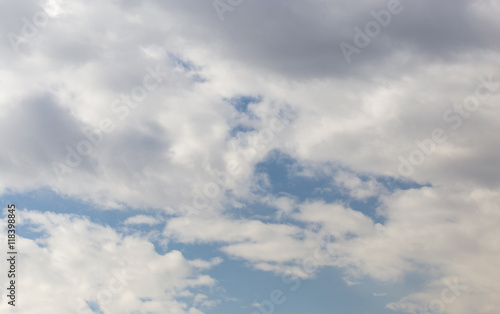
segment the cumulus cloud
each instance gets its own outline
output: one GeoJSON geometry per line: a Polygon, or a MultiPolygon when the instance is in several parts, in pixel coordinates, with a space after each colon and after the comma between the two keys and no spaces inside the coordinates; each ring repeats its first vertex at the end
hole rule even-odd
{"type": "MultiPolygon", "coordinates": [[[[167,307],[171,313],[193,313],[199,304],[194,292],[198,287],[213,286],[217,281],[201,272],[221,262],[218,261],[187,260],[180,251],[172,250],[164,254],[156,253],[153,244],[146,239],[135,236],[122,234],[109,227],[94,223],[85,217],[74,215],[24,210],[19,212],[19,227],[30,230],[37,235],[34,239],[22,237],[17,239],[20,252],[18,256],[18,274],[21,273],[17,292],[19,296],[26,296],[19,305],[26,312],[93,313],[92,305],[107,313],[131,313],[137,311],[161,312],[167,307]]],[[[0,307],[5,311],[11,310],[3,295],[0,307]]],[[[218,302],[207,297],[204,302],[218,302]]],[[[6,276],[2,281],[2,286],[6,285],[6,276]]],[[[5,228],[7,220],[2,220],[5,228]]],[[[1,238],[6,243],[6,236],[1,238]]]]}
{"type": "MultiPolygon", "coordinates": [[[[89,202],[103,209],[149,209],[156,212],[150,216],[136,214],[122,224],[152,228],[164,221],[163,240],[187,244],[216,245],[225,258],[240,260],[260,270],[312,278],[316,272],[305,265],[341,267],[348,282],[361,282],[366,276],[382,282],[404,281],[407,275],[418,272],[426,283],[416,292],[387,304],[391,310],[410,312],[441,303],[452,313],[495,313],[498,282],[494,266],[499,259],[496,227],[500,168],[498,131],[500,78],[498,3],[494,1],[286,1],[247,1],[224,13],[222,22],[212,2],[166,1],[125,1],[93,2],[52,0],[40,4],[36,1],[1,1],[0,26],[6,36],[0,44],[1,59],[0,132],[1,194],[22,193],[45,187],[62,196],[89,202]],[[297,166],[284,180],[325,178],[324,191],[340,191],[350,199],[330,201],[325,194],[298,196],[288,192],[274,194],[270,174],[255,171],[271,152],[286,154],[297,166]],[[442,299],[440,291],[455,278],[468,287],[452,303],[442,299]],[[364,33],[392,4],[399,8],[371,39],[364,33]],[[347,59],[340,44],[355,45],[364,36],[366,44],[347,59]],[[244,216],[245,211],[253,212],[262,204],[270,207],[264,215],[244,216]],[[355,209],[354,201],[364,202],[365,212],[355,209]],[[45,23],[33,22],[34,17],[46,14],[45,23]]],[[[223,260],[186,259],[179,250],[160,255],[147,239],[125,234],[78,216],[23,211],[24,224],[43,237],[19,239],[24,249],[20,267],[26,270],[20,293],[31,296],[27,309],[71,311],[77,306],[88,309],[97,306],[106,313],[139,310],[157,312],[169,307],[169,313],[197,313],[220,303],[193,288],[214,285],[216,280],[201,273],[223,260]],[[112,272],[124,269],[134,275],[132,283],[103,303],[110,282],[116,283],[112,272]]]]}

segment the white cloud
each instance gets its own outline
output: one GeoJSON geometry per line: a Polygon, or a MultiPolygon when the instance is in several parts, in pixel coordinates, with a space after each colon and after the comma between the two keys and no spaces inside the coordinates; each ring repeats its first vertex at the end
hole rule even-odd
{"type": "Polygon", "coordinates": [[[155,217],[144,215],[138,215],[127,218],[124,222],[125,225],[133,225],[142,224],[151,225],[149,226],[155,225],[161,223],[161,220],[155,217]]]}
{"type": "Polygon", "coordinates": [[[351,197],[358,199],[365,199],[369,197],[385,194],[385,189],[382,184],[378,182],[372,178],[367,180],[363,180],[353,174],[342,171],[337,173],[334,179],[335,184],[347,190],[351,197]]]}
{"type": "MultiPolygon", "coordinates": [[[[17,290],[18,302],[22,302],[22,310],[28,312],[90,313],[86,302],[96,303],[106,313],[130,313],[136,311],[148,311],[158,313],[168,308],[171,313],[191,313],[196,305],[194,301],[179,300],[187,293],[192,295],[191,290],[203,286],[212,286],[216,283],[214,279],[199,272],[212,266],[215,262],[189,261],[178,251],[174,250],[162,255],[155,252],[153,244],[146,239],[118,233],[111,228],[93,223],[86,218],[74,215],[67,215],[24,210],[18,212],[19,222],[18,227],[43,233],[35,239],[18,238],[18,286],[17,290]],[[140,301],[145,298],[150,301],[140,301]]],[[[3,295],[0,307],[6,312],[9,308],[3,295]]],[[[1,284],[5,286],[5,277],[1,284]]]]}
{"type": "MultiPolygon", "coordinates": [[[[303,270],[302,260],[315,255],[318,236],[333,235],[336,240],[326,245],[332,258],[317,260],[318,266],[336,266],[345,269],[347,282],[360,282],[365,275],[383,281],[402,280],[407,273],[419,270],[428,281],[427,287],[389,306],[399,311],[412,311],[438,297],[440,280],[456,276],[470,288],[446,307],[453,313],[493,313],[497,303],[497,228],[499,132],[498,83],[498,5],[491,1],[404,2],[404,10],[348,65],[339,49],[339,42],[353,40],[354,27],[365,25],[371,11],[386,7],[387,1],[249,1],[221,23],[210,1],[194,5],[184,1],[152,2],[60,2],[45,26],[15,53],[7,39],[0,43],[1,54],[0,136],[2,173],[0,193],[24,192],[43,187],[105,207],[154,208],[175,215],[183,212],[182,204],[197,208],[199,213],[187,219],[173,217],[167,221],[164,236],[184,243],[219,243],[224,254],[247,261],[258,269],[280,273],[291,271],[305,278],[313,275],[303,270]],[[329,204],[318,199],[300,202],[291,195],[271,195],[261,202],[277,207],[279,219],[294,219],[295,225],[231,217],[271,184],[264,175],[254,173],[255,166],[272,149],[284,151],[313,177],[319,171],[331,176],[333,186],[346,190],[352,198],[381,197],[377,213],[386,220],[381,225],[344,204],[329,204]],[[443,130],[447,141],[435,145],[420,166],[415,166],[410,178],[429,187],[390,192],[374,179],[382,175],[401,177],[397,170],[402,160],[425,153],[419,142],[430,138],[437,127],[443,130]],[[86,137],[83,131],[96,128],[108,117],[116,126],[71,173],[58,180],[51,162],[65,162],[67,145],[75,149],[86,137]],[[137,91],[152,68],[161,65],[165,75],[139,105],[112,107],[115,100],[137,91]],[[250,140],[260,138],[280,110],[292,113],[284,130],[276,133],[252,158],[240,152],[255,149],[250,140]],[[203,195],[214,181],[213,174],[226,170],[237,160],[240,172],[230,176],[226,186],[212,198],[203,195]],[[263,100],[250,106],[247,114],[238,112],[227,100],[242,95],[260,96],[263,100]],[[464,101],[482,85],[491,88],[476,110],[464,111],[464,101]],[[231,130],[241,124],[251,130],[232,137],[231,130]],[[347,169],[335,174],[331,168],[347,169]],[[484,81],[492,73],[492,84],[484,81]]],[[[119,313],[118,305],[154,311],[167,307],[174,313],[199,312],[175,299],[193,287],[214,284],[213,279],[197,273],[222,261],[186,260],[178,250],[159,256],[147,240],[121,234],[77,217],[26,211],[26,220],[48,235],[38,240],[20,239],[25,256],[20,265],[31,274],[19,293],[32,296],[29,311],[35,306],[49,312],[48,304],[57,304],[62,312],[71,312],[76,302],[96,299],[97,288],[113,279],[109,270],[121,269],[120,260],[132,271],[144,267],[151,270],[103,308],[119,313]],[[167,295],[147,294],[146,282],[167,295]],[[56,295],[68,302],[47,302],[56,295]],[[139,301],[148,296],[152,302],[139,301]]],[[[0,25],[7,32],[21,32],[20,23],[41,9],[36,1],[2,2],[0,25]]],[[[125,224],[159,224],[157,218],[140,215],[126,219],[125,224]]],[[[209,308],[215,300],[197,300],[209,308]]]]}

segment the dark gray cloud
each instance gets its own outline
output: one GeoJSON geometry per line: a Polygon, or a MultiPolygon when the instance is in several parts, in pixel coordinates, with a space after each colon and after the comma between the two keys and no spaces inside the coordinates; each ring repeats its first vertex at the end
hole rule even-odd
{"type": "Polygon", "coordinates": [[[246,1],[224,14],[225,18],[221,23],[212,4],[195,1],[186,1],[177,3],[167,2],[160,4],[165,10],[177,12],[184,23],[191,25],[187,41],[196,40],[196,44],[208,45],[224,58],[232,59],[255,67],[264,73],[269,71],[299,79],[321,77],[365,76],[370,74],[391,75],[417,67],[423,62],[438,60],[445,62],[475,51],[493,51],[498,48],[498,42],[493,38],[498,38],[500,30],[494,11],[480,8],[487,5],[480,1],[420,1],[401,0],[398,7],[401,13],[391,15],[391,21],[386,27],[382,26],[378,35],[371,39],[371,43],[359,53],[352,56],[353,61],[348,65],[339,46],[342,41],[354,45],[355,26],[364,31],[367,24],[376,20],[370,11],[387,11],[388,4],[393,1],[375,1],[306,1],[246,1]],[[418,54],[418,58],[398,60],[393,57],[399,53],[418,54]]]}
{"type": "Polygon", "coordinates": [[[12,156],[11,163],[23,162],[35,160],[45,166],[50,165],[51,161],[56,157],[62,157],[65,144],[80,140],[82,134],[80,128],[83,124],[66,109],[61,107],[51,95],[46,94],[31,97],[14,106],[12,106],[3,113],[9,117],[2,124],[2,132],[8,136],[2,136],[3,146],[11,148],[9,152],[4,152],[12,156]]]}

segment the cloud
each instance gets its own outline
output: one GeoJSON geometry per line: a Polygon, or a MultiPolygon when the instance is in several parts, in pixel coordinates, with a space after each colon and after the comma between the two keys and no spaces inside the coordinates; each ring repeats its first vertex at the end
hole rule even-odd
{"type": "Polygon", "coordinates": [[[391,308],[411,313],[412,309],[428,307],[430,303],[444,302],[446,308],[458,313],[467,313],[468,309],[486,312],[488,308],[494,308],[496,301],[488,291],[496,287],[497,278],[487,275],[493,273],[491,261],[498,258],[493,239],[497,238],[495,224],[498,218],[493,209],[499,194],[490,190],[476,189],[468,193],[439,187],[422,187],[417,189],[399,190],[382,197],[376,212],[385,218],[384,224],[375,223],[363,213],[335,204],[326,204],[322,202],[308,202],[297,204],[297,210],[286,217],[309,224],[307,230],[283,224],[264,224],[256,220],[212,219],[207,223],[205,219],[192,218],[187,226],[181,218],[169,220],[164,234],[181,242],[223,243],[220,250],[233,258],[244,259],[257,269],[306,278],[312,278],[319,267],[334,266],[344,269],[346,283],[355,282],[359,284],[369,277],[384,282],[402,281],[407,274],[419,273],[428,283],[419,293],[409,295],[398,302],[392,302],[391,308]],[[449,286],[450,281],[461,287],[466,287],[450,301],[441,301],[441,291],[449,286]],[[196,232],[203,227],[203,232],[196,232]]]}
{"type": "MultiPolygon", "coordinates": [[[[19,256],[18,267],[19,283],[17,293],[23,309],[30,312],[40,311],[45,312],[89,313],[89,304],[94,304],[106,313],[119,313],[141,311],[160,312],[167,307],[172,313],[191,313],[196,310],[196,301],[185,296],[189,296],[200,287],[216,285],[216,280],[200,272],[215,265],[218,261],[187,260],[180,251],[172,250],[164,254],[155,252],[153,244],[146,239],[135,236],[122,234],[109,227],[93,223],[87,218],[81,216],[24,210],[18,212],[19,222],[18,227],[35,232],[38,236],[32,238],[18,237],[19,256]]],[[[1,307],[7,312],[8,306],[4,295],[1,307]]],[[[207,304],[213,300],[207,298],[207,304]]]]}
{"type": "Polygon", "coordinates": [[[356,176],[352,174],[345,172],[340,172],[336,175],[334,180],[335,184],[347,190],[351,197],[358,199],[365,199],[369,197],[377,196],[381,195],[385,193],[384,188],[380,183],[373,179],[363,180],[356,176]]]}
{"type": "MultiPolygon", "coordinates": [[[[496,265],[498,251],[495,208],[498,203],[499,109],[498,3],[491,1],[400,1],[402,10],[347,63],[339,45],[343,42],[355,44],[357,27],[363,32],[376,15],[388,8],[389,1],[248,1],[234,8],[221,22],[211,2],[155,1],[76,2],[60,1],[43,27],[37,26],[36,36],[29,36],[25,20],[44,10],[36,1],[2,1],[0,28],[27,38],[14,44],[7,38],[0,43],[2,94],[0,98],[1,168],[0,193],[22,193],[45,187],[63,196],[91,203],[105,209],[152,209],[154,216],[136,215],[127,219],[124,224],[154,226],[165,220],[164,241],[218,246],[223,257],[243,261],[254,268],[279,274],[291,272],[305,279],[316,274],[304,268],[304,260],[315,261],[317,267],[341,267],[348,282],[362,282],[367,276],[382,282],[402,281],[416,271],[425,282],[416,292],[387,305],[396,311],[413,311],[441,301],[451,313],[492,312],[498,307],[496,265]],[[299,197],[290,193],[273,195],[268,174],[256,172],[256,166],[270,156],[269,151],[288,155],[301,175],[329,177],[322,191],[340,191],[348,199],[332,201],[326,193],[299,197]],[[443,282],[456,278],[469,288],[452,303],[441,300],[443,282]],[[88,155],[80,153],[84,143],[93,144],[88,155]],[[62,177],[53,164],[69,167],[62,177]],[[104,132],[103,121],[112,123],[114,131],[104,132]],[[403,184],[388,187],[380,178],[403,184]],[[357,211],[355,202],[363,202],[366,211],[357,211]],[[68,160],[80,160],[78,166],[68,166],[68,160]],[[234,106],[243,100],[252,100],[250,104],[234,106]],[[442,142],[433,140],[438,129],[442,142]],[[271,207],[262,215],[260,205],[271,207]],[[195,209],[184,218],[188,207],[195,209]],[[375,214],[384,222],[374,222],[375,214]]],[[[25,255],[19,264],[29,275],[19,293],[31,297],[27,308],[51,312],[55,303],[63,313],[96,304],[102,311],[121,312],[119,306],[158,312],[168,307],[171,313],[196,313],[219,302],[191,289],[214,285],[216,280],[201,273],[223,260],[186,259],[179,250],[160,255],[147,239],[126,235],[82,217],[24,211],[25,225],[44,236],[20,239],[25,255]],[[149,271],[103,304],[97,296],[123,267],[133,273],[145,266],[149,271]],[[187,295],[196,307],[185,302],[187,295]]]]}
{"type": "Polygon", "coordinates": [[[155,225],[161,223],[161,220],[151,216],[141,215],[137,215],[132,217],[127,218],[124,222],[125,225],[133,225],[142,224],[151,225],[149,226],[155,225]]]}

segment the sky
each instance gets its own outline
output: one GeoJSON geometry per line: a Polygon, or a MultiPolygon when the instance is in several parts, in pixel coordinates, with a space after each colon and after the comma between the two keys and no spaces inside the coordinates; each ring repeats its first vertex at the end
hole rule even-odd
{"type": "Polygon", "coordinates": [[[500,2],[492,0],[334,0],[294,0],[136,1],[0,0],[0,167],[1,241],[0,260],[0,313],[46,313],[285,314],[498,313],[500,286],[500,180],[500,123],[500,19],[500,2]],[[16,259],[15,306],[10,303],[9,290],[8,206],[15,204],[16,259]]]}

